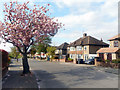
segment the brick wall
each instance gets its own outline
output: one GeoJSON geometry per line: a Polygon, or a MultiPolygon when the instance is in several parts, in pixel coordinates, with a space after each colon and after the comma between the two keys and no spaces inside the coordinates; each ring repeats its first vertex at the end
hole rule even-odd
{"type": "Polygon", "coordinates": [[[112,63],[110,62],[106,63],[102,61],[98,61],[97,57],[96,59],[95,57],[95,66],[110,67],[113,68],[119,68],[120,70],[120,63],[112,63]]]}

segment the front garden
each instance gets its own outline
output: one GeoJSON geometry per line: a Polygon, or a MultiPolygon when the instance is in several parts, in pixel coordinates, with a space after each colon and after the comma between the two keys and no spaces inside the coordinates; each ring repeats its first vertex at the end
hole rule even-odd
{"type": "Polygon", "coordinates": [[[108,67],[115,68],[120,68],[120,59],[116,59],[112,60],[111,61],[109,60],[105,60],[103,61],[104,60],[98,61],[96,62],[96,66],[108,67]]]}

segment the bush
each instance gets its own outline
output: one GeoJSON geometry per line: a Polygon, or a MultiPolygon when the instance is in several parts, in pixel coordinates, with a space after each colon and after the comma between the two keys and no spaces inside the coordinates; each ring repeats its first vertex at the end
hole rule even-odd
{"type": "Polygon", "coordinates": [[[12,63],[11,62],[11,60],[8,56],[8,64],[12,63]]]}
{"type": "Polygon", "coordinates": [[[73,59],[69,58],[68,57],[68,61],[73,61],[73,59]]]}
{"type": "Polygon", "coordinates": [[[115,59],[111,61],[113,62],[111,63],[120,63],[120,59],[115,59]]]}
{"type": "Polygon", "coordinates": [[[109,63],[111,61],[109,60],[105,60],[105,63],[109,63]]]}
{"type": "Polygon", "coordinates": [[[30,56],[27,56],[27,58],[30,58],[30,56]]]}

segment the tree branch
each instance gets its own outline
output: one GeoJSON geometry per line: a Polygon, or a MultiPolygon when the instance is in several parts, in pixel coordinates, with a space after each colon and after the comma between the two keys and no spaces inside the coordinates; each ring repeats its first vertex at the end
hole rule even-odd
{"type": "Polygon", "coordinates": [[[35,40],[31,39],[32,41],[28,47],[27,46],[27,51],[29,49],[32,44],[33,46],[34,41],[35,40]]]}
{"type": "Polygon", "coordinates": [[[25,54],[21,51],[20,47],[19,47],[15,45],[18,49],[18,50],[21,54],[25,54]]]}
{"type": "Polygon", "coordinates": [[[21,54],[25,54],[21,51],[20,47],[18,47],[18,46],[13,43],[15,42],[11,42],[8,40],[6,40],[6,42],[11,43],[18,48],[18,49],[21,54]]]}

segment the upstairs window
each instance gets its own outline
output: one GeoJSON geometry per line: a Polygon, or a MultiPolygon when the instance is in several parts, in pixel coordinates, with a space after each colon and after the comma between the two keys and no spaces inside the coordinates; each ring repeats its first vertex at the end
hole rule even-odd
{"type": "Polygon", "coordinates": [[[70,47],[70,51],[75,51],[75,47],[70,47]]]}
{"type": "Polygon", "coordinates": [[[77,51],[81,51],[82,50],[82,46],[77,46],[77,51]]]}
{"type": "Polygon", "coordinates": [[[118,47],[118,41],[114,41],[114,47],[118,47]]]}
{"type": "Polygon", "coordinates": [[[87,50],[87,47],[85,45],[84,50],[87,50]]]}

